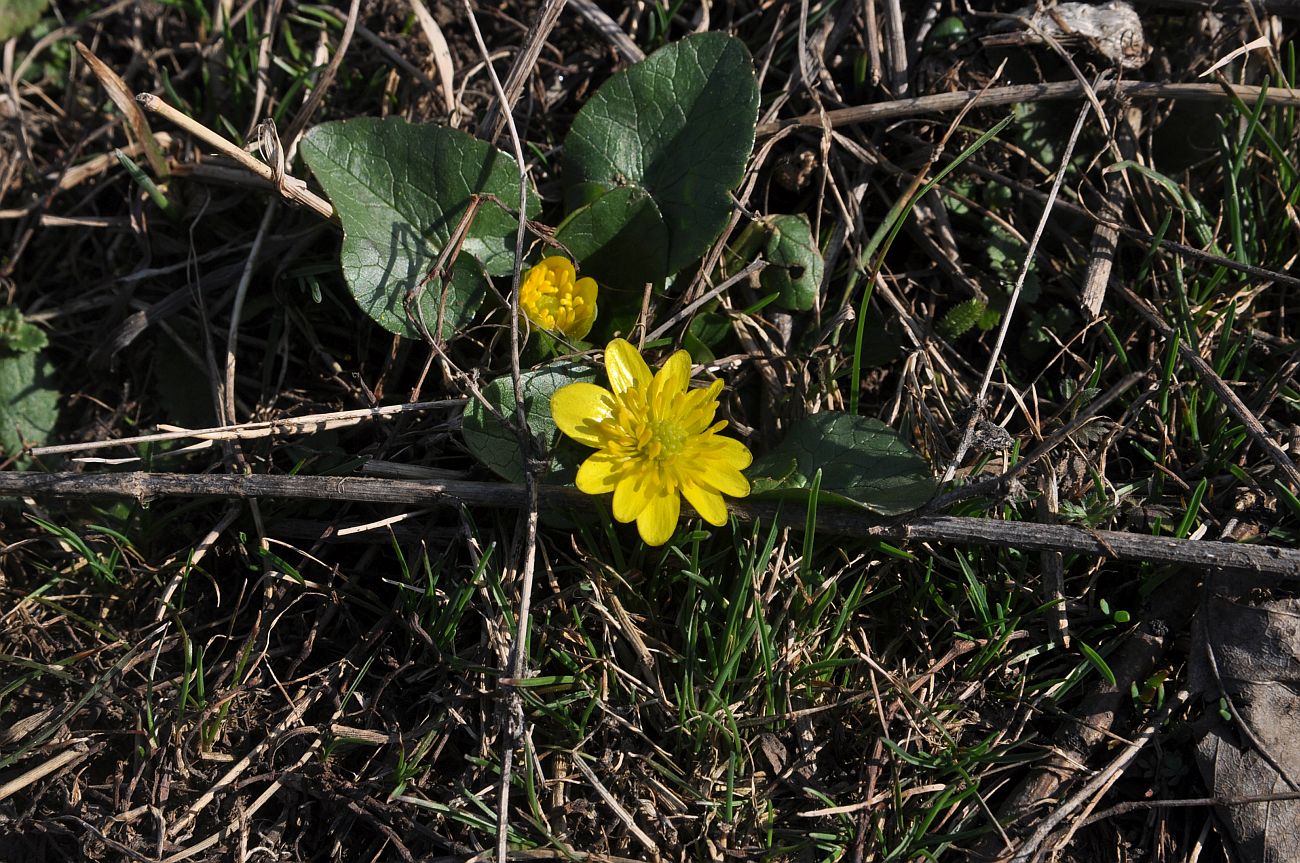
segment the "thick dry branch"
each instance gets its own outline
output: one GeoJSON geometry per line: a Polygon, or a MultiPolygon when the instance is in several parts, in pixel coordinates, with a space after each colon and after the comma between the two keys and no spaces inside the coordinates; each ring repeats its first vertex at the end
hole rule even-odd
{"type": "MultiPolygon", "coordinates": [[[[1281,547],[1179,539],[1057,525],[932,515],[887,521],[855,508],[822,506],[818,509],[816,531],[829,535],[893,541],[927,541],[1082,554],[1106,558],[1206,568],[1228,568],[1300,578],[1300,551],[1281,547]]],[[[196,475],[169,473],[62,473],[0,472],[0,495],[42,497],[127,497],[143,501],[158,497],[203,497],[243,499],[284,498],[422,505],[461,505],[515,509],[529,506],[528,492],[522,484],[461,481],[422,482],[346,476],[233,475],[196,475]]],[[[776,519],[790,527],[803,528],[806,519],[802,506],[762,501],[731,502],[730,510],[743,519],[776,519]]],[[[542,486],[539,490],[540,504],[545,509],[605,507],[605,500],[588,496],[572,487],[542,486]]]]}
{"type": "MultiPolygon", "coordinates": [[[[792,126],[839,128],[847,125],[928,114],[958,111],[977,99],[980,107],[995,107],[1027,102],[1084,98],[1087,92],[1080,82],[1070,81],[1011,86],[946,93],[877,103],[803,115],[758,125],[756,132],[760,136],[770,135],[792,126]]],[[[1246,104],[1251,105],[1261,96],[1261,86],[1234,85],[1121,81],[1102,83],[1094,88],[1097,95],[1118,92],[1130,99],[1175,99],[1187,101],[1223,101],[1229,97],[1229,89],[1246,104]]],[[[1284,88],[1269,88],[1264,99],[1269,104],[1300,106],[1300,91],[1284,88]]]]}

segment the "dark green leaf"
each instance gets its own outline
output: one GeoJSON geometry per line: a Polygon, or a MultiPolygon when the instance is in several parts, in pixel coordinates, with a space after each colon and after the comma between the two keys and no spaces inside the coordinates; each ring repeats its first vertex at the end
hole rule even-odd
{"type": "MultiPolygon", "coordinates": [[[[303,139],[302,153],[336,209],[345,232],[340,259],[344,276],[359,306],[385,329],[413,338],[420,333],[407,319],[403,299],[424,280],[477,194],[493,194],[501,203],[484,200],[479,205],[444,293],[440,278],[431,279],[420,296],[420,311],[430,332],[443,320],[442,335],[449,336],[471,319],[481,303],[487,286],[486,276],[511,272],[517,217],[507,209],[519,205],[518,169],[512,158],[460,131],[429,125],[412,125],[399,118],[363,119],[324,123],[311,129],[303,139]]],[[[538,201],[530,195],[528,216],[536,215],[538,201]]]]}
{"type": "Polygon", "coordinates": [[[52,385],[53,366],[37,352],[0,355],[0,445],[4,459],[20,454],[25,444],[40,445],[45,442],[58,417],[59,395],[52,385]]]}
{"type": "MultiPolygon", "coordinates": [[[[732,324],[730,320],[711,310],[702,310],[691,319],[682,338],[682,347],[689,351],[694,363],[712,363],[717,359],[714,350],[732,331],[732,324]]],[[[716,307],[716,302],[710,305],[716,307]]]]}
{"type": "Polygon", "coordinates": [[[656,280],[667,273],[668,230],[654,201],[646,191],[635,187],[625,187],[609,191],[572,213],[557,229],[556,238],[581,265],[582,275],[595,278],[600,284],[634,290],[638,305],[641,290],[646,282],[656,280]]]}
{"type": "MultiPolygon", "coordinates": [[[[535,440],[540,439],[552,461],[547,478],[560,483],[571,481],[579,464],[594,451],[564,437],[558,430],[551,415],[550,400],[553,393],[566,384],[582,381],[593,382],[597,376],[593,367],[568,361],[559,361],[522,374],[521,379],[525,411],[529,428],[535,440]]],[[[464,414],[463,431],[467,447],[479,461],[505,479],[514,482],[522,482],[525,478],[518,438],[514,431],[491,414],[476,400],[471,400],[464,414]]],[[[507,375],[495,379],[482,389],[484,396],[509,423],[513,424],[515,417],[515,401],[512,378],[507,375]]]]}
{"type": "MultiPolygon", "coordinates": [[[[608,80],[580,111],[565,141],[565,181],[571,210],[592,202],[618,188],[631,187],[644,192],[654,204],[667,240],[656,231],[649,239],[657,246],[644,255],[661,265],[657,270],[636,272],[626,267],[622,281],[657,281],[685,267],[707,250],[723,229],[732,206],[729,193],[739,182],[753,145],[758,103],[758,91],[752,61],[742,42],[722,33],[701,33],[671,44],[608,80]]],[[[646,209],[621,207],[596,213],[604,219],[623,215],[643,221],[650,217],[646,209]]],[[[591,233],[614,238],[623,234],[618,225],[604,225],[591,233]]]]}
{"type": "Polygon", "coordinates": [[[877,420],[838,412],[824,412],[804,419],[789,430],[783,442],[771,452],[758,460],[748,472],[755,492],[800,500],[808,499],[812,478],[819,469],[822,473],[819,501],[856,505],[884,515],[896,515],[915,509],[930,499],[936,487],[928,466],[892,429],[877,420]]]}
{"type": "Polygon", "coordinates": [[[814,239],[809,221],[804,214],[775,216],[767,223],[769,234],[764,254],[770,265],[761,272],[760,280],[766,291],[779,293],[777,303],[780,307],[793,311],[806,311],[814,307],[820,290],[824,271],[824,260],[814,239]]]}

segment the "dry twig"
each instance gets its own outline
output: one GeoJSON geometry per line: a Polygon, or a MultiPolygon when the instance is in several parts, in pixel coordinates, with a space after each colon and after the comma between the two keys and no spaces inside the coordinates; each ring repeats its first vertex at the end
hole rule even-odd
{"type": "Polygon", "coordinates": [[[294,202],[308,207],[327,219],[336,220],[336,215],[331,204],[308,189],[304,181],[285,174],[278,175],[272,166],[260,161],[222,136],[184,114],[153,94],[144,93],[136,96],[136,100],[147,110],[156,113],[207,143],[265,180],[274,184],[282,195],[294,202]]]}
{"type": "MultiPolygon", "coordinates": [[[[915,516],[885,521],[860,508],[823,506],[817,511],[817,533],[868,540],[938,542],[1084,554],[1105,558],[1206,569],[1215,567],[1281,575],[1290,579],[1300,578],[1300,549],[1203,540],[1197,541],[1122,532],[954,516],[915,516]]],[[[529,505],[529,492],[520,484],[467,481],[414,482],[349,476],[201,475],[157,473],[121,473],[103,474],[0,472],[0,494],[40,497],[121,497],[145,500],[157,497],[183,497],[235,499],[286,498],[383,503],[523,509],[529,505]]],[[[771,519],[800,530],[806,525],[802,507],[764,501],[729,502],[730,511],[744,520],[771,519]]],[[[606,503],[571,487],[541,486],[538,491],[539,505],[545,509],[589,510],[606,503]]],[[[683,515],[694,514],[684,503],[683,515]]]]}
{"type": "MultiPolygon", "coordinates": [[[[759,137],[771,135],[793,126],[821,128],[827,125],[834,127],[960,110],[978,99],[982,107],[995,107],[1028,102],[1077,99],[1085,96],[1085,88],[1077,81],[1021,85],[964,91],[882,102],[805,115],[759,124],[756,133],[759,137]]],[[[1100,84],[1093,88],[1097,94],[1117,92],[1130,99],[1171,99],[1198,102],[1221,102],[1229,97],[1222,86],[1207,84],[1169,84],[1135,81],[1119,81],[1100,84]]],[[[1269,88],[1265,94],[1262,87],[1232,84],[1229,91],[1248,104],[1254,104],[1263,93],[1266,104],[1300,107],[1300,91],[1284,88],[1269,88]]]]}

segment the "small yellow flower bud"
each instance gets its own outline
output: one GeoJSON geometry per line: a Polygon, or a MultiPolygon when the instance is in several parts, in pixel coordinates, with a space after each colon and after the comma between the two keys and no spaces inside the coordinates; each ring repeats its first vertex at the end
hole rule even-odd
{"type": "Polygon", "coordinates": [[[597,282],[590,278],[576,279],[575,267],[567,258],[555,256],[546,258],[527,272],[520,286],[520,310],[533,324],[543,329],[574,339],[581,339],[589,333],[596,317],[597,282]]]}

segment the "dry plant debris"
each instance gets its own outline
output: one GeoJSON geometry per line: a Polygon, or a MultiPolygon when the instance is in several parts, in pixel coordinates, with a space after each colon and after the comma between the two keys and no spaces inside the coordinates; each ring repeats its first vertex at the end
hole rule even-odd
{"type": "MultiPolygon", "coordinates": [[[[265,2],[0,0],[0,797],[0,860],[1048,860],[1281,860],[1295,857],[1294,691],[1300,429],[1295,330],[1300,187],[1295,3],[753,2],[265,2]],[[657,519],[650,546],[573,480],[589,450],[565,440],[549,410],[553,393],[605,380],[613,340],[718,400],[717,415],[755,456],[744,501],[696,495],[708,518],[657,519]],[[599,315],[543,316],[533,269],[545,259],[575,262],[560,281],[599,315]]],[[[648,441],[671,433],[646,409],[648,441]]]]}

